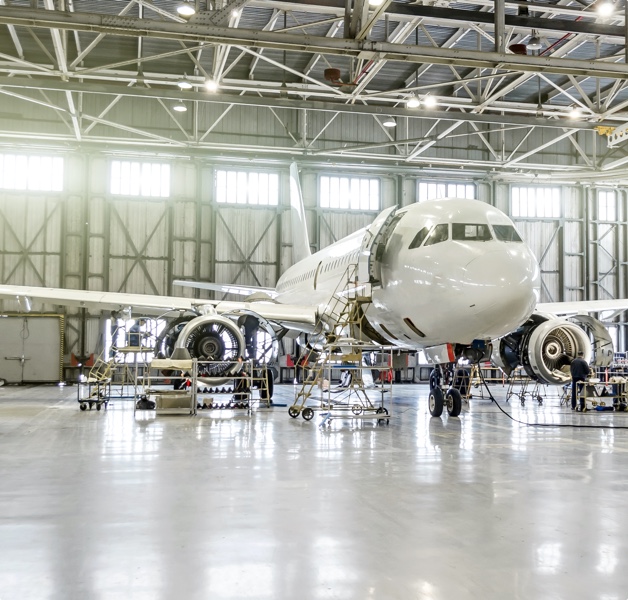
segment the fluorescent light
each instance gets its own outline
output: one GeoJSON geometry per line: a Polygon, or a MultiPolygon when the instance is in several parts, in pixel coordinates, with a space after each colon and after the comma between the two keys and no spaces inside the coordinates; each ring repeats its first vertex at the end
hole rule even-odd
{"type": "Polygon", "coordinates": [[[392,117],[388,117],[383,121],[382,125],[385,127],[389,128],[396,127],[396,122],[392,117]]]}
{"type": "Polygon", "coordinates": [[[232,14],[233,17],[238,17],[240,15],[240,11],[238,10],[233,10],[231,14],[232,14]]]}
{"type": "Polygon", "coordinates": [[[219,86],[218,82],[213,79],[209,79],[205,81],[205,86],[208,92],[214,92],[218,91],[219,87],[219,86]]]}
{"type": "Polygon", "coordinates": [[[600,0],[596,5],[596,9],[598,14],[603,17],[607,17],[614,13],[615,7],[614,3],[610,0],[600,0]]]}
{"type": "Polygon", "coordinates": [[[427,94],[423,99],[423,103],[426,108],[433,108],[437,106],[437,101],[435,97],[431,95],[427,94]]]}
{"type": "Polygon", "coordinates": [[[187,111],[187,107],[183,103],[182,101],[178,101],[180,102],[178,103],[173,106],[173,110],[177,111],[178,112],[185,112],[187,111]]]}
{"type": "Polygon", "coordinates": [[[413,95],[408,99],[406,104],[407,108],[417,108],[420,106],[420,102],[418,97],[415,95],[413,95]]]}
{"type": "Polygon", "coordinates": [[[194,7],[188,0],[184,0],[176,9],[178,14],[182,16],[187,17],[194,15],[196,11],[194,7]]]}

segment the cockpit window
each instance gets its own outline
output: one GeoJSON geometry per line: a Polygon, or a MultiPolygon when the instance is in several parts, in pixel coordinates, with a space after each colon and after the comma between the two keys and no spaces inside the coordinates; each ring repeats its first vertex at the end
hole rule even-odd
{"type": "Polygon", "coordinates": [[[470,224],[454,223],[452,226],[452,239],[460,241],[488,241],[492,239],[492,236],[488,225],[484,224],[470,224]]]}
{"type": "Polygon", "coordinates": [[[523,242],[516,230],[512,225],[493,225],[493,227],[497,240],[507,242],[523,242]]]}
{"type": "Polygon", "coordinates": [[[409,246],[409,249],[419,248],[427,236],[429,231],[428,227],[423,227],[417,234],[409,246]]]}
{"type": "Polygon", "coordinates": [[[449,228],[448,224],[440,224],[435,226],[427,237],[424,246],[433,245],[447,240],[449,235],[449,228]]]}

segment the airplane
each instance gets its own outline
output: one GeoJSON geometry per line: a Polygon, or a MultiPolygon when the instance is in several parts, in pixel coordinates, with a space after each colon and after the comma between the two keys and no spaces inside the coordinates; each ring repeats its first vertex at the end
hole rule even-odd
{"type": "Polygon", "coordinates": [[[253,343],[258,330],[276,339],[277,332],[297,335],[301,346],[338,341],[341,336],[358,336],[364,341],[414,351],[422,349],[435,370],[430,380],[429,409],[431,416],[440,416],[445,407],[452,418],[461,414],[462,397],[452,383],[453,366],[461,357],[476,362],[489,358],[508,374],[520,364],[534,380],[555,385],[569,381],[569,363],[582,350],[586,361],[599,365],[609,364],[613,357],[612,340],[601,322],[585,313],[628,310],[628,299],[559,303],[540,303],[540,270],[536,259],[509,217],[493,206],[473,199],[443,199],[427,201],[400,208],[390,207],[379,213],[372,224],[312,254],[310,250],[297,165],[290,165],[290,196],[293,233],[293,265],[280,277],[275,288],[179,281],[178,285],[242,295],[243,301],[230,301],[10,285],[0,285],[0,297],[33,299],[58,305],[89,307],[119,311],[131,307],[144,313],[177,313],[157,340],[157,348],[167,356],[180,347],[199,360],[219,361],[202,374],[207,377],[233,376],[238,356],[254,356],[253,343]],[[363,299],[358,305],[360,331],[337,331],[337,314],[355,298],[363,299]]]}

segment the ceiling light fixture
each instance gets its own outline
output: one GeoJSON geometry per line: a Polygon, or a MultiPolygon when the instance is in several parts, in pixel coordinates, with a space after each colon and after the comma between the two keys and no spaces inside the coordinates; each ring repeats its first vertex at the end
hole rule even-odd
{"type": "Polygon", "coordinates": [[[607,17],[614,13],[615,7],[614,3],[610,0],[600,0],[595,7],[598,14],[603,17],[607,17]]]}
{"type": "Polygon", "coordinates": [[[209,79],[205,81],[205,86],[208,92],[215,92],[219,90],[219,85],[217,81],[213,79],[209,79]]]}
{"type": "Polygon", "coordinates": [[[191,82],[187,79],[187,75],[185,73],[184,76],[179,82],[178,80],[177,86],[182,90],[187,90],[192,89],[193,86],[191,82]]]}
{"type": "Polygon", "coordinates": [[[580,111],[579,107],[575,106],[573,106],[567,116],[571,119],[578,119],[582,117],[581,111],[580,111]]]}
{"type": "Polygon", "coordinates": [[[420,102],[419,98],[415,95],[414,94],[407,100],[406,105],[406,107],[411,109],[420,107],[420,102]]]}
{"type": "Polygon", "coordinates": [[[437,103],[437,101],[435,97],[431,95],[427,94],[423,99],[423,103],[426,108],[432,108],[436,107],[437,103]]]}
{"type": "Polygon", "coordinates": [[[396,127],[396,121],[391,117],[386,117],[382,124],[385,127],[389,128],[396,127]]]}
{"type": "Polygon", "coordinates": [[[233,10],[231,14],[232,14],[233,17],[238,17],[240,15],[240,11],[238,10],[233,10]]]}
{"type": "Polygon", "coordinates": [[[187,108],[184,103],[180,100],[178,103],[173,106],[173,110],[179,112],[186,112],[187,110],[187,108]]]}
{"type": "Polygon", "coordinates": [[[537,30],[532,30],[532,34],[526,45],[527,49],[532,50],[541,50],[543,46],[541,39],[538,34],[537,30]]]}
{"type": "Polygon", "coordinates": [[[179,15],[185,17],[190,17],[196,13],[194,6],[187,0],[183,0],[183,2],[178,5],[176,10],[179,15]]]}

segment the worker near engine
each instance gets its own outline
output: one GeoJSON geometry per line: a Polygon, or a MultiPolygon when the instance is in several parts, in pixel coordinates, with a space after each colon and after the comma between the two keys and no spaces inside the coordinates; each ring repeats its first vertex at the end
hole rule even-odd
{"type": "MultiPolygon", "coordinates": [[[[570,370],[572,381],[572,397],[571,406],[572,410],[575,410],[577,405],[577,397],[579,388],[581,383],[585,382],[591,371],[589,364],[584,360],[582,351],[579,351],[577,356],[571,363],[570,370]]],[[[580,402],[580,409],[583,410],[585,401],[583,396],[580,402]]]]}

